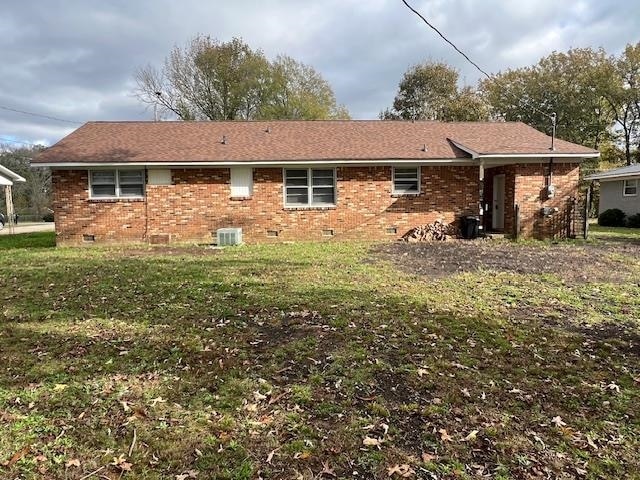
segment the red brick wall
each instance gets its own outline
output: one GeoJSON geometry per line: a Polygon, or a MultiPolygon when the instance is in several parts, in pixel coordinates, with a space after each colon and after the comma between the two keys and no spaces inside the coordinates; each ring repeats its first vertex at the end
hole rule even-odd
{"type": "Polygon", "coordinates": [[[54,207],[58,240],[63,243],[81,242],[83,234],[95,235],[97,241],[146,240],[153,236],[168,235],[172,241],[189,240],[210,241],[217,227],[242,226],[245,242],[324,239],[323,230],[332,230],[336,238],[397,238],[414,226],[439,219],[453,223],[460,214],[476,213],[479,196],[478,168],[469,166],[436,166],[421,168],[421,195],[392,197],[391,167],[337,167],[337,207],[321,209],[284,209],[282,168],[259,168],[254,170],[253,197],[245,200],[230,200],[229,169],[172,169],[173,185],[146,185],[146,201],[88,201],[87,171],[54,170],[54,207]],[[388,227],[397,227],[397,235],[387,234],[388,227]],[[268,237],[266,231],[278,231],[277,238],[268,237]]]}
{"type": "MultiPolygon", "coordinates": [[[[520,206],[520,235],[528,237],[545,238],[561,237],[565,235],[567,226],[566,215],[570,199],[578,197],[579,164],[557,163],[552,166],[552,183],[556,188],[555,198],[547,199],[545,191],[549,166],[548,162],[533,164],[511,165],[487,169],[485,175],[485,203],[491,205],[493,198],[493,176],[505,173],[505,233],[513,234],[515,229],[515,205],[520,206]],[[543,207],[558,208],[558,212],[545,218],[541,211],[543,207]]],[[[485,225],[489,230],[491,226],[491,212],[485,215],[485,225]]]]}
{"type": "Polygon", "coordinates": [[[56,232],[58,243],[77,243],[82,241],[84,234],[96,236],[96,240],[105,241],[139,241],[144,237],[146,220],[145,209],[147,204],[141,200],[89,200],[88,181],[88,172],[84,170],[59,170],[52,173],[53,198],[53,206],[56,232]]]}
{"type": "Polygon", "coordinates": [[[545,192],[546,181],[545,177],[548,173],[548,163],[546,164],[531,164],[515,166],[515,202],[520,206],[521,232],[522,236],[531,236],[539,238],[552,238],[564,236],[567,228],[566,220],[567,206],[571,198],[577,198],[579,181],[579,165],[566,163],[552,165],[552,178],[551,182],[556,188],[555,197],[547,200],[545,192]],[[558,208],[558,212],[545,218],[541,211],[542,207],[558,208]]]}

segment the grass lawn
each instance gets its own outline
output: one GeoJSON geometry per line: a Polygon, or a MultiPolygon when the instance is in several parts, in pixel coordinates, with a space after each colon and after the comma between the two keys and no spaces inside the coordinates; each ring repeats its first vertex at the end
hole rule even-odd
{"type": "MultiPolygon", "coordinates": [[[[640,245],[619,240],[619,232],[593,229],[601,239],[585,243],[495,244],[509,262],[472,263],[454,245],[448,250],[337,242],[249,246],[216,250],[193,247],[130,247],[54,248],[52,232],[0,238],[0,313],[0,479],[164,479],[495,478],[640,478],[640,245]],[[553,264],[553,268],[529,269],[529,263],[553,264]]],[[[494,244],[478,243],[489,258],[494,244]]]]}

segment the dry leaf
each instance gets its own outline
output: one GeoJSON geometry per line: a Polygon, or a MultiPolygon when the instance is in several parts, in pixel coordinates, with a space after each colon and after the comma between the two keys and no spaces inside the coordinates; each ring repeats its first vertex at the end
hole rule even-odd
{"type": "Polygon", "coordinates": [[[407,478],[414,475],[415,471],[411,467],[410,465],[406,464],[396,465],[387,469],[389,476],[397,475],[403,478],[407,478]]]}
{"type": "Polygon", "coordinates": [[[62,391],[67,388],[67,385],[65,384],[55,384],[54,388],[52,389],[55,391],[62,391]]]}
{"type": "Polygon", "coordinates": [[[158,397],[151,400],[151,407],[155,407],[158,403],[166,403],[166,399],[165,401],[162,397],[158,397]]]}
{"type": "Polygon", "coordinates": [[[10,468],[12,466],[25,456],[30,450],[30,446],[27,445],[15,453],[14,454],[8,461],[2,462],[2,466],[5,466],[10,468]]]}
{"type": "Polygon", "coordinates": [[[555,424],[557,428],[558,427],[562,427],[567,425],[566,424],[562,419],[560,416],[556,416],[552,418],[551,422],[555,424]]]}
{"type": "Polygon", "coordinates": [[[66,462],[66,466],[67,468],[72,467],[77,467],[79,468],[81,464],[79,459],[71,459],[66,462]]]}
{"type": "Polygon", "coordinates": [[[472,430],[464,439],[464,441],[475,441],[479,432],[478,430],[472,430]]]}
{"type": "Polygon", "coordinates": [[[420,367],[417,371],[418,376],[421,377],[426,374],[428,374],[428,370],[421,368],[420,367]]]}
{"type": "Polygon", "coordinates": [[[377,446],[379,447],[383,441],[382,439],[375,438],[367,436],[364,437],[362,444],[366,446],[377,446]]]}
{"type": "Polygon", "coordinates": [[[440,429],[439,432],[441,437],[441,441],[451,441],[453,440],[451,436],[448,434],[447,430],[443,428],[444,429],[440,429]]]}
{"type": "Polygon", "coordinates": [[[437,456],[429,453],[427,452],[423,452],[421,456],[423,462],[425,463],[429,463],[437,459],[437,456]]]}

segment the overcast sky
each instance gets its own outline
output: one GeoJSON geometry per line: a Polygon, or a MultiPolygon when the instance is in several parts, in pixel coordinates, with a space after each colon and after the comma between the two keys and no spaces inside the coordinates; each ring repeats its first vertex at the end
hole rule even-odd
{"type": "MultiPolygon", "coordinates": [[[[346,105],[354,119],[376,119],[378,112],[391,104],[401,77],[408,66],[428,59],[445,61],[460,70],[463,83],[474,85],[480,75],[398,0],[175,0],[19,0],[0,0],[0,106],[39,113],[80,122],[91,120],[151,120],[152,114],[132,96],[134,70],[145,63],[160,65],[174,44],[184,44],[199,32],[225,41],[239,35],[253,48],[261,48],[270,59],[282,52],[315,67],[331,84],[340,103],[346,105]]],[[[627,43],[640,42],[640,2],[608,0],[411,0],[411,3],[484,69],[493,72],[531,64],[554,50],[564,51],[571,47],[603,47],[610,53],[619,53],[627,43]]],[[[0,137],[29,142],[54,143],[77,126],[0,109],[0,137]]]]}

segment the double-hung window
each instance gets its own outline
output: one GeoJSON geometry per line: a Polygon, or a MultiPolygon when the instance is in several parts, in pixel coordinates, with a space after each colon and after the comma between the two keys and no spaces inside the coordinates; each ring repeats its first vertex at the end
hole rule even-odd
{"type": "Polygon", "coordinates": [[[335,169],[311,169],[285,169],[284,175],[285,183],[285,206],[292,207],[310,207],[317,206],[319,207],[335,205],[335,169]]]}
{"type": "Polygon", "coordinates": [[[400,167],[393,167],[393,187],[392,194],[420,194],[420,167],[414,167],[408,168],[400,167]]]}
{"type": "Polygon", "coordinates": [[[90,190],[91,198],[120,198],[143,197],[145,188],[145,177],[144,170],[92,170],[90,173],[90,190]]]}
{"type": "Polygon", "coordinates": [[[637,196],[637,194],[638,184],[637,186],[638,180],[636,179],[632,180],[624,180],[623,189],[623,196],[637,196]]]}

